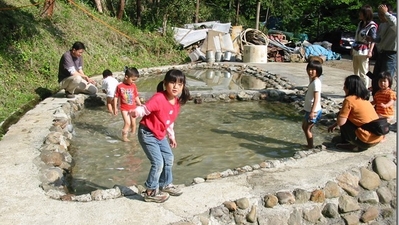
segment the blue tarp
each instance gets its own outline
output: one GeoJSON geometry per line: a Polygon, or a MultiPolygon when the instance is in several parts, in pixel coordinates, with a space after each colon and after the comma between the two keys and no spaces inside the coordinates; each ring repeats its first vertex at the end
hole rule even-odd
{"type": "Polygon", "coordinates": [[[311,56],[325,56],[326,58],[326,60],[337,60],[341,59],[341,55],[330,50],[328,50],[320,45],[310,45],[305,47],[305,57],[308,58],[311,56]]]}

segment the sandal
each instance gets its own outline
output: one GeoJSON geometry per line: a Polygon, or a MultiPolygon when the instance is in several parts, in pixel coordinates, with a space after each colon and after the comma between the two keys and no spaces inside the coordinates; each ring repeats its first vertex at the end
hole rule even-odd
{"type": "Polygon", "coordinates": [[[357,151],[359,150],[357,146],[355,145],[353,145],[349,143],[339,143],[334,146],[337,148],[346,150],[357,151]]]}

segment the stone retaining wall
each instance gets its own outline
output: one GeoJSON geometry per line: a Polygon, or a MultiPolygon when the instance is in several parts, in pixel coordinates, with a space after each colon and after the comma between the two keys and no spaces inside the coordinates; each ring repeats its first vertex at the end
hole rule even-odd
{"type": "MultiPolygon", "coordinates": [[[[377,224],[393,224],[396,219],[396,158],[389,156],[370,159],[369,167],[355,168],[331,180],[325,186],[315,190],[284,190],[255,198],[246,198],[224,203],[224,204],[195,217],[190,221],[184,221],[175,224],[273,224],[372,224],[373,220],[377,224]]],[[[80,110],[86,107],[103,105],[105,96],[100,94],[96,97],[90,97],[79,95],[73,100],[69,101],[54,112],[53,125],[50,129],[51,133],[47,136],[43,145],[40,149],[41,153],[36,165],[40,167],[42,187],[48,196],[54,199],[82,202],[104,200],[142,193],[142,187],[138,186],[127,187],[119,186],[105,190],[99,190],[79,196],[69,194],[67,186],[74,160],[67,150],[74,135],[73,124],[73,118],[79,115],[80,110]]],[[[304,90],[296,90],[283,78],[255,68],[239,66],[240,67],[225,66],[224,69],[239,71],[254,75],[268,83],[269,89],[258,91],[242,91],[237,93],[226,91],[208,93],[204,92],[192,92],[192,102],[199,103],[214,101],[225,101],[268,100],[289,102],[302,111],[304,90]]],[[[232,176],[247,172],[264,171],[282,166],[286,160],[296,160],[324,150],[325,145],[311,150],[298,152],[291,158],[279,160],[270,160],[257,164],[210,174],[204,178],[194,178],[194,183],[205,182],[209,180],[232,176]]],[[[323,116],[325,124],[329,124],[338,110],[338,105],[329,99],[323,98],[323,116]]],[[[142,75],[151,74],[155,72],[163,73],[171,67],[141,70],[142,75]]],[[[180,69],[191,69],[186,66],[180,69]]]]}
{"type": "MultiPolygon", "coordinates": [[[[235,201],[227,201],[223,204],[195,217],[190,221],[175,223],[173,225],[184,224],[249,224],[296,225],[327,224],[340,224],[344,225],[367,224],[380,225],[384,224],[388,225],[396,223],[396,211],[397,207],[396,188],[396,158],[393,155],[389,156],[380,156],[372,159],[367,167],[354,168],[327,182],[324,187],[313,190],[296,189],[294,190],[282,190],[277,192],[254,198],[242,198],[235,201]]],[[[314,151],[305,154],[313,154],[314,151]]],[[[268,169],[260,169],[266,171],[268,169]]]]}

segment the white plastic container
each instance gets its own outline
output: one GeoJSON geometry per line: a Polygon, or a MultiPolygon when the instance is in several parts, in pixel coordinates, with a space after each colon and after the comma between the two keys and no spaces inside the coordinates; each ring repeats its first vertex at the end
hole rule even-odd
{"type": "Polygon", "coordinates": [[[267,63],[267,45],[245,45],[244,47],[243,58],[243,62],[246,63],[267,63]]]}

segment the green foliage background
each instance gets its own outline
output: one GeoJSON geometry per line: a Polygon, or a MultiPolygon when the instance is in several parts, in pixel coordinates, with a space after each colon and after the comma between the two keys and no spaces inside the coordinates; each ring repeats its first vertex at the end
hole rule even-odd
{"type": "Polygon", "coordinates": [[[29,104],[49,96],[59,90],[57,79],[58,66],[61,55],[72,47],[74,41],[82,41],[86,46],[86,51],[84,55],[84,71],[89,76],[101,74],[103,70],[108,68],[112,71],[122,71],[125,65],[141,68],[150,67],[161,65],[180,64],[189,60],[185,51],[181,51],[170,36],[161,36],[159,32],[154,32],[144,29],[136,29],[130,22],[116,20],[115,18],[98,14],[94,9],[79,3],[88,13],[81,10],[73,5],[63,1],[57,1],[52,19],[45,19],[41,17],[42,5],[19,8],[14,7],[30,5],[29,1],[19,0],[0,0],[0,8],[9,10],[0,10],[0,122],[12,115],[22,113],[29,104]],[[96,20],[93,16],[111,26],[111,28],[96,20]],[[118,32],[126,33],[126,37],[118,32]]]}

